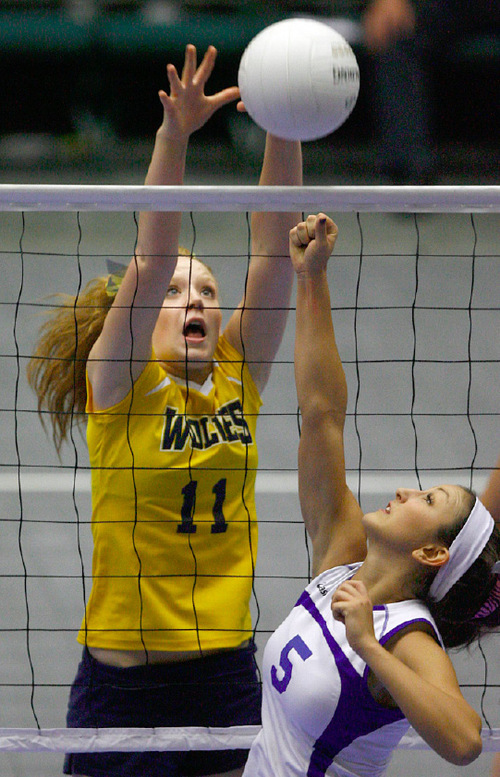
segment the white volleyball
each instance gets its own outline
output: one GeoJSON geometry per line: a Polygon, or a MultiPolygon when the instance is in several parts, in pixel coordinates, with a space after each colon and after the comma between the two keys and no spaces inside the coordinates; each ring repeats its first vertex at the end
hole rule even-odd
{"type": "Polygon", "coordinates": [[[239,68],[238,81],[242,99],[250,116],[260,127],[281,138],[306,141],[324,137],[339,127],[353,111],[359,91],[359,67],[351,47],[342,36],[327,24],[309,18],[294,18],[275,23],[265,28],[252,39],[243,53],[239,68]]]}

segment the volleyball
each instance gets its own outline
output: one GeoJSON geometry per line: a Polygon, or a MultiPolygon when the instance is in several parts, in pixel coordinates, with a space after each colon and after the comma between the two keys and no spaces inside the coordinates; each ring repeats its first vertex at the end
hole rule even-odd
{"type": "Polygon", "coordinates": [[[354,54],[346,39],[327,24],[308,18],[292,18],[275,23],[265,28],[252,39],[243,53],[239,66],[238,81],[242,100],[249,115],[263,129],[283,139],[308,141],[323,137],[333,132],[347,119],[355,106],[359,90],[359,68],[354,54]]]}

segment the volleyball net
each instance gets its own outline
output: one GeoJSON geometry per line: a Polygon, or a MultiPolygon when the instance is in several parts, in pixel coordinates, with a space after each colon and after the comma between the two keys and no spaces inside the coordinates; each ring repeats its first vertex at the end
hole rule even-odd
{"type": "MultiPolygon", "coordinates": [[[[219,282],[224,317],[240,302],[249,259],[250,211],[328,212],[339,226],[339,237],[328,270],[336,332],[350,393],[345,437],[349,483],[365,511],[385,505],[399,485],[426,488],[438,482],[457,482],[481,492],[498,456],[500,327],[499,282],[500,187],[268,187],[4,186],[0,187],[0,226],[3,275],[0,293],[1,346],[0,454],[2,618],[0,624],[0,751],[76,751],[221,749],[249,747],[258,727],[149,729],[64,729],[67,698],[81,650],[75,640],[92,583],[90,477],[87,449],[75,427],[59,461],[37,418],[36,401],[26,382],[26,366],[52,293],[77,294],[89,279],[106,274],[106,259],[128,264],[136,242],[138,210],[168,210],[185,212],[181,242],[212,268],[219,282]]],[[[252,615],[259,662],[267,637],[289,612],[309,578],[309,556],[298,504],[296,463],[299,429],[293,368],[294,296],[286,332],[266,390],[258,428],[259,454],[256,494],[260,544],[253,584],[252,615]]],[[[452,654],[464,694],[484,716],[484,750],[500,750],[498,636],[494,634],[470,653],[452,654]]],[[[413,732],[401,741],[400,748],[426,748],[413,732]]]]}

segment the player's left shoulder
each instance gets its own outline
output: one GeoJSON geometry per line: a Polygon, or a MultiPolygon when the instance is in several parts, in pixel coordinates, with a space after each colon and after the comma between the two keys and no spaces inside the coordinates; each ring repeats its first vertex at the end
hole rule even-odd
{"type": "Polygon", "coordinates": [[[385,645],[386,649],[402,662],[422,676],[430,678],[440,675],[444,678],[456,678],[452,663],[446,652],[439,643],[437,635],[431,624],[424,621],[420,621],[408,625],[395,634],[385,645]]]}

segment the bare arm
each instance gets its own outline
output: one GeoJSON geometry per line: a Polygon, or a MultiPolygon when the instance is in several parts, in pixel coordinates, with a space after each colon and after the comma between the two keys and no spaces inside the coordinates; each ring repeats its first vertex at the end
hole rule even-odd
{"type": "MultiPolygon", "coordinates": [[[[224,334],[237,350],[245,355],[250,371],[259,391],[264,389],[269,378],[272,364],[281,343],[287,319],[293,281],[293,271],[289,256],[288,239],[289,230],[300,220],[300,213],[257,212],[252,214],[251,226],[252,242],[252,254],[245,297],[229,321],[224,334]]],[[[268,134],[259,185],[302,185],[302,158],[300,142],[284,141],[268,134]]]]}
{"type": "Polygon", "coordinates": [[[492,516],[497,523],[500,523],[500,456],[496,464],[496,468],[491,473],[486,487],[481,496],[481,500],[490,512],[492,516]]]}
{"type": "MultiPolygon", "coordinates": [[[[102,409],[111,406],[125,397],[131,387],[131,375],[133,382],[138,378],[151,354],[151,338],[168,286],[177,262],[181,214],[168,212],[142,212],[139,218],[138,242],[135,256],[131,261],[100,335],[90,354],[88,368],[89,377],[92,384],[95,406],[102,409]]],[[[145,181],[145,185],[179,185],[183,183],[188,140],[191,134],[202,126],[219,107],[239,97],[237,87],[228,88],[212,96],[205,95],[205,85],[214,67],[216,50],[210,46],[198,68],[196,62],[196,49],[190,44],[186,49],[184,68],[180,77],[172,64],[167,67],[170,95],[161,90],[159,95],[163,108],[163,121],[157,133],[152,158],[145,181]]]]}
{"type": "Polygon", "coordinates": [[[313,574],[336,565],[363,559],[366,553],[366,539],[361,523],[361,510],[346,484],[343,435],[347,401],[347,387],[343,368],[336,344],[331,314],[331,307],[327,276],[327,263],[337,235],[337,227],[325,215],[319,214],[298,225],[290,234],[290,251],[297,278],[297,298],[295,356],[295,374],[298,398],[302,421],[298,463],[299,473],[299,493],[303,518],[313,545],[313,574]]]}
{"type": "Polygon", "coordinates": [[[372,603],[362,582],[357,580],[351,580],[339,586],[332,599],[332,610],[335,618],[345,623],[347,637],[351,646],[364,660],[411,724],[432,749],[448,761],[460,765],[468,764],[478,757],[482,749],[481,736],[481,719],[463,697],[451,661],[429,633],[421,630],[408,630],[385,647],[378,642],[374,634],[372,603]]]}

